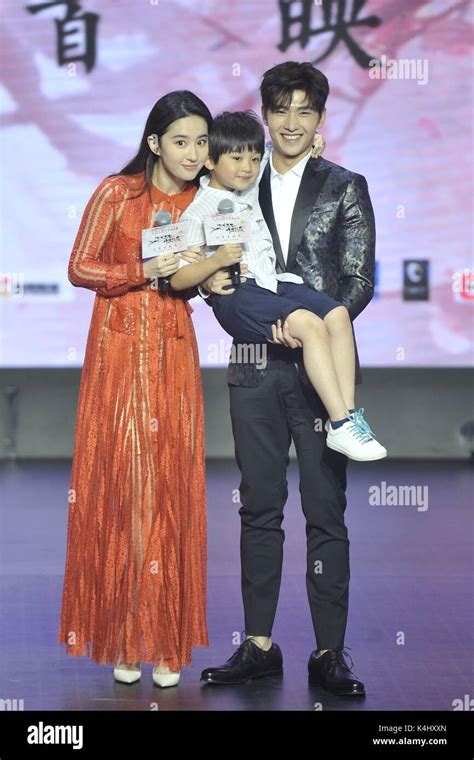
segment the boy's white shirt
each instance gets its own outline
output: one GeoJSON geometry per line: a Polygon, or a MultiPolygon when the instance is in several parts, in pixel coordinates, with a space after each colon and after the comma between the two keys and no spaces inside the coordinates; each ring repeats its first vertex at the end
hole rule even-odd
{"type": "MultiPolygon", "coordinates": [[[[180,221],[188,221],[187,239],[189,245],[205,245],[203,218],[216,213],[219,202],[226,197],[234,202],[235,211],[249,217],[251,237],[248,243],[243,244],[243,262],[249,266],[249,272],[244,276],[254,278],[257,284],[276,293],[278,281],[303,284],[303,279],[297,275],[287,272],[276,274],[276,256],[271,235],[262,213],[258,198],[260,181],[270,156],[270,150],[267,145],[261,162],[259,175],[255,183],[243,191],[228,191],[209,187],[210,175],[201,177],[200,186],[192,202],[180,217],[180,221]]],[[[209,248],[206,246],[205,252],[207,257],[215,253],[216,247],[209,248]]],[[[201,296],[208,298],[209,294],[198,285],[201,296]]],[[[180,268],[190,263],[180,259],[180,268]]]]}

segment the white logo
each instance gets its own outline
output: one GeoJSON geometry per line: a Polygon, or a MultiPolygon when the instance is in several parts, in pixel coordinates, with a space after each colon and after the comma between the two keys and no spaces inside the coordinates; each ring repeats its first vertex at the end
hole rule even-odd
{"type": "Polygon", "coordinates": [[[72,744],[74,749],[82,749],[83,745],[83,726],[59,725],[61,726],[45,725],[42,721],[37,725],[28,726],[27,742],[30,744],[72,744]]]}

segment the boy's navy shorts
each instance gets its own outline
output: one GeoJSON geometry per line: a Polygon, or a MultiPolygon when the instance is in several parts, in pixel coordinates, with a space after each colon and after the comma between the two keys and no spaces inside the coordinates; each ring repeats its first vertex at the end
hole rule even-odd
{"type": "Polygon", "coordinates": [[[282,327],[289,313],[301,308],[309,310],[322,319],[332,310],[341,304],[322,292],[316,291],[303,284],[288,282],[278,282],[276,294],[269,290],[258,286],[253,278],[249,278],[236,288],[233,294],[227,295],[212,295],[212,307],[217,320],[226,332],[240,342],[250,342],[257,343],[266,342],[266,338],[272,339],[271,327],[280,318],[282,327]]]}

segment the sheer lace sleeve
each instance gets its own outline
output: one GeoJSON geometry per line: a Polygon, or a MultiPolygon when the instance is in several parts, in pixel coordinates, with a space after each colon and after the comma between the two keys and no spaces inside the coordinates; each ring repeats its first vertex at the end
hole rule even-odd
{"type": "Polygon", "coordinates": [[[107,263],[103,261],[104,248],[114,232],[117,185],[113,180],[105,179],[97,188],[86,205],[68,264],[68,278],[74,286],[89,288],[105,296],[121,295],[132,288],[146,283],[147,279],[144,274],[142,260],[138,258],[127,263],[107,263]]]}

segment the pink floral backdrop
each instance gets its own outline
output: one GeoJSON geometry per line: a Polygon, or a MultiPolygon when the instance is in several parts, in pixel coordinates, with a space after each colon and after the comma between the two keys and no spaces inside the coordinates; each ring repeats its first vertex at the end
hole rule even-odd
{"type": "MultiPolygon", "coordinates": [[[[6,328],[2,332],[2,366],[72,366],[82,362],[94,294],[72,287],[67,280],[67,261],[85,203],[102,178],[121,167],[137,148],[147,114],[156,100],[168,90],[187,88],[202,97],[215,115],[222,110],[260,109],[258,86],[263,71],[284,60],[313,61],[324,71],[332,85],[324,134],[327,144],[325,157],[367,177],[377,223],[377,293],[355,325],[364,366],[464,366],[472,363],[474,345],[472,307],[474,293],[470,213],[472,209],[472,6],[467,0],[435,2],[420,0],[347,0],[311,2],[304,0],[149,0],[145,1],[23,2],[4,0],[2,7],[2,78],[0,88],[1,115],[2,289],[0,303],[6,328]],[[428,262],[427,300],[404,300],[403,261],[428,262]],[[371,60],[386,61],[377,79],[371,60]]],[[[202,365],[225,365],[230,342],[200,298],[192,302],[202,365]]]]}

